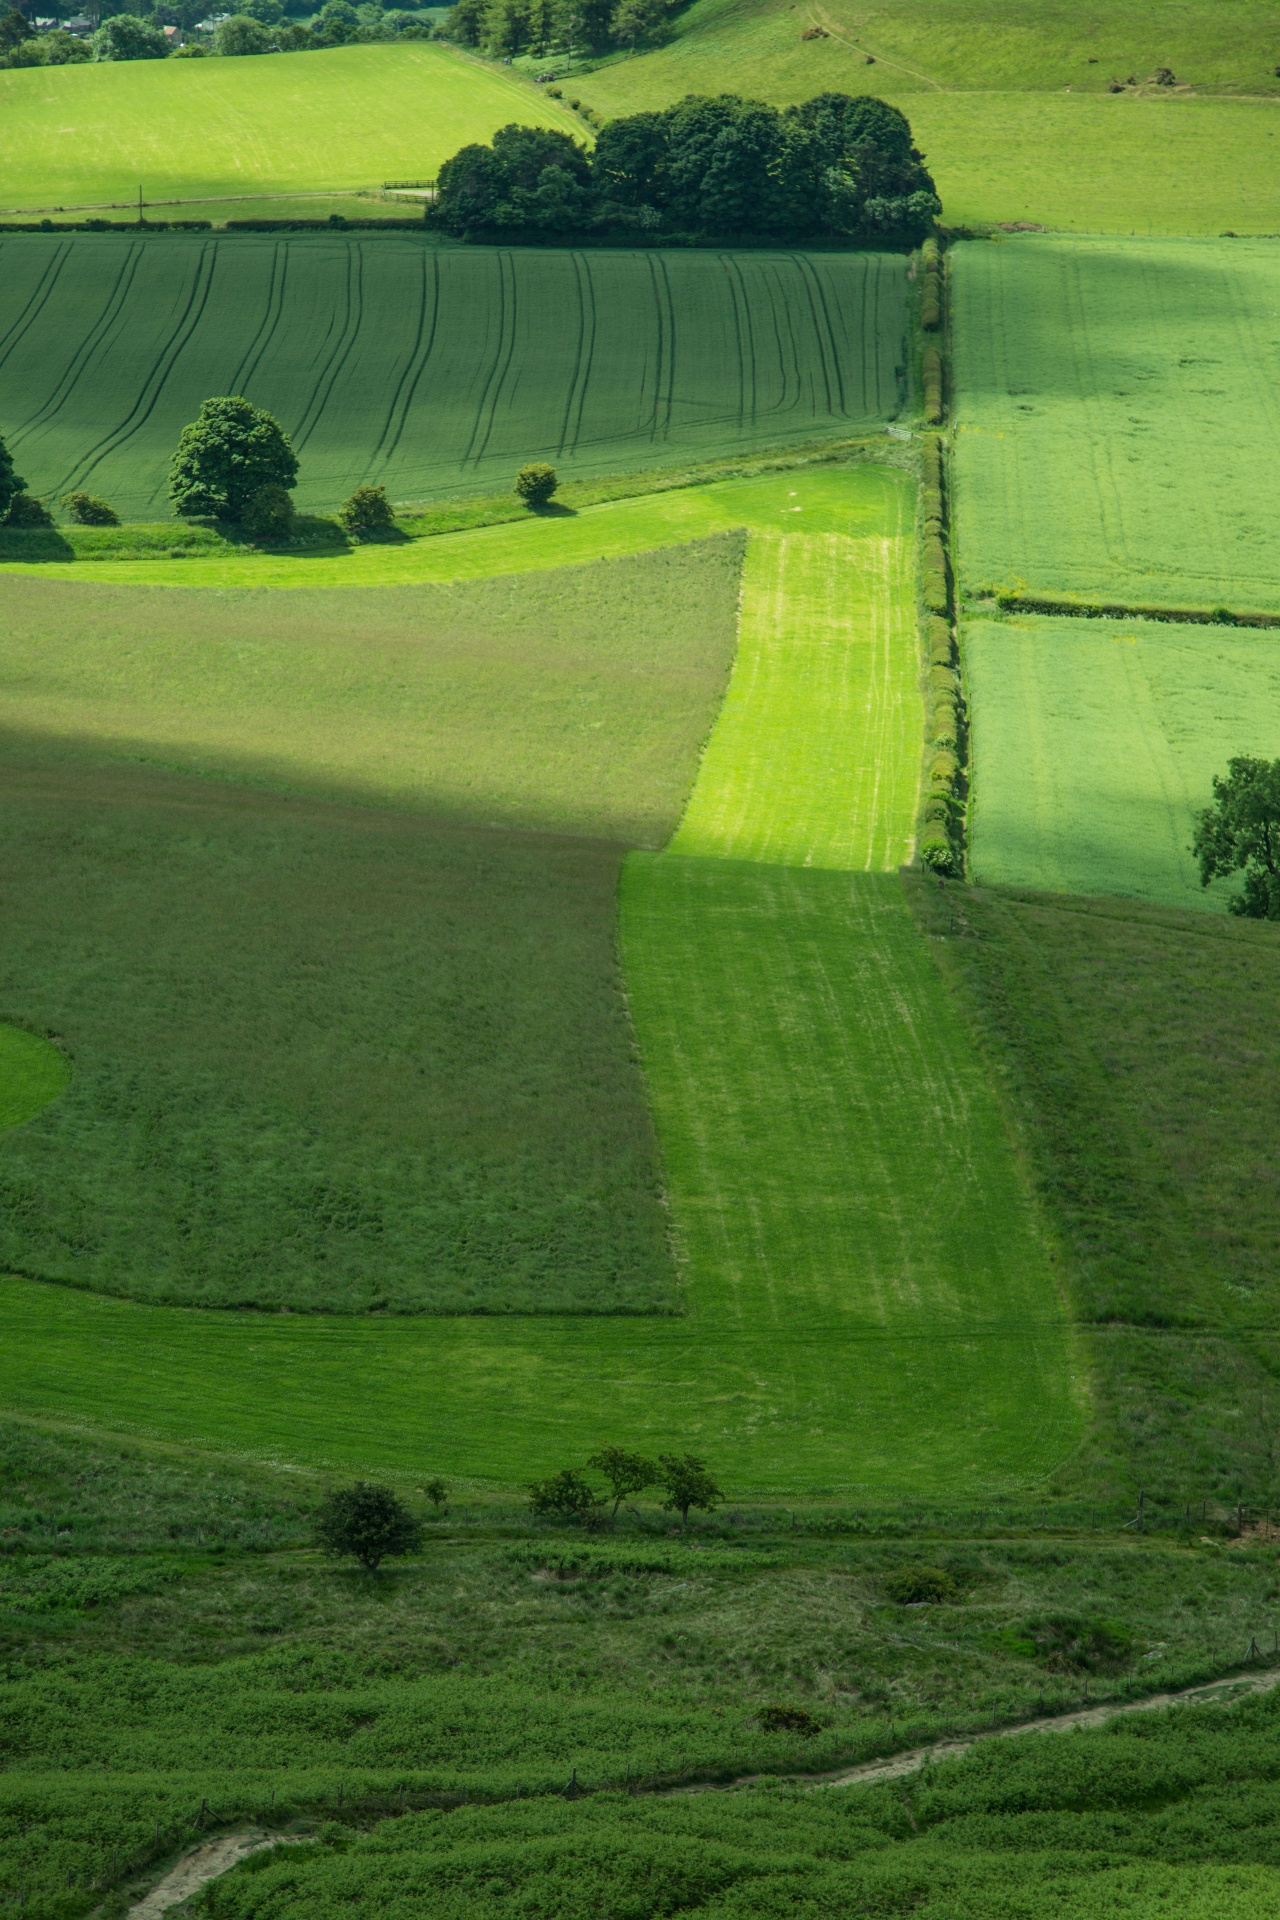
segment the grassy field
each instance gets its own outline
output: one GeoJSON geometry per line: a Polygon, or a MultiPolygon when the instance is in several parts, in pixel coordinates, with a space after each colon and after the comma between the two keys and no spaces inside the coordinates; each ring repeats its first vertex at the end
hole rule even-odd
{"type": "Polygon", "coordinates": [[[1021,238],[962,246],[954,255],[957,548],[962,581],[969,591],[1002,582],[1129,603],[1280,608],[1280,570],[1272,537],[1271,493],[1275,387],[1280,368],[1274,313],[1280,288],[1280,246],[1269,242],[1055,240],[1021,238]]]}
{"type": "Polygon", "coordinates": [[[905,260],[888,255],[437,249],[415,236],[78,236],[60,240],[11,235],[0,242],[0,419],[33,492],[55,495],[82,485],[109,498],[126,518],[145,519],[167,509],[167,470],[180,432],[210,393],[243,392],[279,417],[301,458],[298,504],[332,510],[357,483],[385,483],[398,500],[509,483],[524,460],[545,456],[569,473],[599,473],[839,434],[895,415],[905,403],[905,260]]]}
{"type": "Polygon", "coordinates": [[[64,1041],[77,1068],[68,1095],[0,1146],[1,1257],[18,1270],[158,1299],[326,1307],[641,1311],[675,1304],[656,1191],[655,1150],[618,991],[613,939],[619,844],[660,843],[677,820],[732,659],[741,544],[733,536],[525,582],[342,595],[167,595],[163,589],[35,588],[9,618],[11,682],[40,698],[12,716],[5,744],[6,940],[0,1007],[64,1041]],[[316,791],[420,810],[419,816],[305,803],[316,791]],[[290,799],[225,784],[235,779],[291,790],[290,799]]]}
{"type": "MultiPolygon", "coordinates": [[[[507,578],[370,588],[357,594],[331,589],[212,591],[61,582],[13,576],[1,582],[0,680],[14,755],[49,765],[84,755],[392,806],[471,824],[576,833],[645,846],[661,845],[679,818],[734,654],[743,537],[730,531],[675,547],[507,578]]],[[[169,563],[168,578],[186,578],[185,564],[169,563]]]]}
{"type": "Polygon", "coordinates": [[[64,1091],[70,1074],[69,1065],[64,1055],[40,1036],[7,1024],[0,1024],[0,1131],[27,1121],[64,1091]]]}
{"type": "Polygon", "coordinates": [[[1087,1451],[1091,1476],[1146,1487],[1149,1497],[1181,1502],[1206,1497],[1268,1504],[1280,1498],[1280,1451],[1273,1405],[1280,1305],[1274,1278],[1280,1241],[1280,1195],[1274,1151],[1276,929],[1268,925],[1122,902],[951,889],[931,917],[936,949],[983,1029],[1019,1116],[1078,1313],[1097,1391],[1100,1419],[1087,1451]]]}
{"type": "Polygon", "coordinates": [[[0,72],[0,198],[9,210],[136,202],[140,183],[147,201],[338,190],[381,185],[382,180],[432,177],[441,162],[468,141],[486,140],[506,122],[549,125],[583,138],[586,130],[578,116],[510,72],[476,62],[445,44],[423,42],[355,47],[242,61],[124,62],[0,72]]]}
{"type": "Polygon", "coordinates": [[[1080,894],[1113,893],[1176,905],[1224,910],[1239,881],[1217,881],[1204,891],[1190,849],[1195,813],[1212,802],[1211,780],[1235,754],[1280,755],[1280,655],[1270,632],[1149,622],[1017,617],[968,623],[964,641],[971,719],[973,873],[981,881],[1080,894]]]}

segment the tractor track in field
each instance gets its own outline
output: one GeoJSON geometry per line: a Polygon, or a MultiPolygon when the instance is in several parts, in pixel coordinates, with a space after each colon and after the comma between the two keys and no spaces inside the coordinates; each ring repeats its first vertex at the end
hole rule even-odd
{"type": "MultiPolygon", "coordinates": [[[[870,1762],[816,1774],[748,1774],[720,1782],[633,1789],[637,1797],[672,1797],[731,1792],[769,1783],[821,1788],[870,1784],[906,1777],[934,1761],[958,1756],[980,1742],[1030,1734],[1099,1727],[1116,1717],[1159,1710],[1173,1705],[1217,1701],[1227,1704],[1280,1686],[1280,1667],[1257,1673],[1238,1675],[1133,1701],[1109,1702],[953,1739],[945,1739],[870,1762]]],[[[156,1920],[249,1856],[269,1847],[296,1844],[306,1836],[271,1835],[256,1827],[226,1834],[201,1844],[172,1867],[143,1898],[130,1906],[127,1920],[156,1920]]],[[[590,1789],[580,1790],[588,1798],[590,1789]]]]}

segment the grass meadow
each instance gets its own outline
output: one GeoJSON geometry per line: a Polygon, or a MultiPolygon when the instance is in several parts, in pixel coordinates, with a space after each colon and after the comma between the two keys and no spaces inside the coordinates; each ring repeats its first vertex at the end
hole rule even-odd
{"type": "Polygon", "coordinates": [[[1270,499],[1275,387],[1280,365],[1274,313],[1280,288],[1280,249],[1274,242],[1061,240],[1037,237],[962,245],[954,257],[957,550],[962,583],[970,592],[1002,583],[1118,602],[1273,610],[1280,606],[1280,569],[1272,541],[1270,499]]]}
{"type": "Polygon", "coordinates": [[[78,486],[105,495],[128,520],[167,511],[167,471],[180,432],[210,393],[243,393],[278,416],[301,459],[298,505],[332,510],[358,483],[385,484],[399,501],[509,482],[522,461],[546,457],[570,474],[595,474],[841,434],[894,416],[905,405],[905,259],[881,254],[725,253],[435,247],[416,236],[7,236],[0,243],[0,418],[32,491],[56,496],[78,486]]]}
{"type": "MultiPolygon", "coordinates": [[[[587,132],[577,116],[512,72],[471,59],[447,44],[420,42],[343,48],[245,61],[128,62],[11,70],[0,73],[0,197],[9,211],[136,203],[140,183],[148,202],[180,199],[216,202],[232,196],[305,194],[377,186],[387,179],[428,177],[464,143],[485,139],[507,122],[552,126],[580,138],[587,132]]],[[[253,215],[254,205],[230,205],[231,218],[253,215]]]]}
{"type": "Polygon", "coordinates": [[[69,1065],[64,1055],[42,1037],[4,1022],[0,1027],[0,1131],[26,1122],[63,1092],[69,1077],[69,1065]]]}
{"type": "Polygon", "coordinates": [[[1270,632],[1207,625],[1019,616],[965,624],[965,656],[970,705],[972,785],[971,860],[975,878],[983,882],[1086,895],[1109,893],[1223,913],[1239,880],[1218,880],[1204,890],[1190,849],[1196,813],[1212,802],[1212,780],[1235,754],[1280,755],[1280,655],[1270,632]]]}
{"type": "Polygon", "coordinates": [[[1274,1275],[1280,1238],[1280,1194],[1274,1162],[1274,1007],[1277,936],[1274,926],[1151,905],[1004,890],[947,888],[945,902],[926,914],[938,953],[984,1035],[1014,1108],[1058,1247],[1096,1388],[1099,1418],[1082,1459],[1094,1478],[1127,1474],[1153,1498],[1179,1502],[1207,1497],[1270,1503],[1280,1497],[1280,1456],[1273,1408],[1280,1311],[1274,1275]]]}

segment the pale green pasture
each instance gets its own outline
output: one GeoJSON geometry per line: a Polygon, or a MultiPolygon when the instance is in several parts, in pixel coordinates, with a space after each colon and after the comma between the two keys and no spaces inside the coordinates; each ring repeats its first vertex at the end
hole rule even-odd
{"type": "Polygon", "coordinates": [[[60,1094],[70,1078],[70,1066],[64,1055],[46,1040],[25,1030],[0,1022],[0,1131],[18,1125],[31,1118],[60,1094]]]}
{"type": "Polygon", "coordinates": [[[839,533],[751,533],[744,570],[738,649],[730,685],[672,851],[806,867],[889,870],[911,858],[923,713],[919,687],[909,493],[902,486],[903,527],[893,535],[853,538],[839,533]]]}
{"type": "Polygon", "coordinates": [[[976,880],[1076,894],[1112,893],[1174,905],[1222,910],[1238,882],[1217,882],[1203,891],[1190,849],[1196,811],[1212,802],[1211,781],[1235,754],[1280,757],[1280,642],[1272,633],[1163,623],[1021,618],[970,624],[965,633],[973,770],[972,863],[976,880]]]}
{"type": "Polygon", "coordinates": [[[835,465],[644,494],[575,511],[552,511],[496,525],[391,544],[369,544],[335,554],[273,556],[257,552],[202,558],[2,565],[0,571],[41,578],[191,588],[375,586],[454,581],[578,565],[695,539],[737,527],[859,536],[895,534],[901,526],[903,476],[887,466],[835,465]]]}
{"type": "Polygon", "coordinates": [[[426,177],[467,141],[486,140],[506,121],[554,126],[583,139],[587,131],[576,115],[511,72],[483,64],[442,43],[412,42],[232,60],[142,61],[0,71],[0,200],[7,209],[135,203],[140,182],[147,200],[208,198],[254,192],[282,194],[379,185],[384,179],[426,177]]]}
{"type": "Polygon", "coordinates": [[[1275,538],[1276,443],[1280,433],[1280,241],[1111,240],[1028,237],[964,244],[954,250],[956,548],[962,582],[969,591],[1005,584],[1130,604],[1280,609],[1280,551],[1275,538]]]}

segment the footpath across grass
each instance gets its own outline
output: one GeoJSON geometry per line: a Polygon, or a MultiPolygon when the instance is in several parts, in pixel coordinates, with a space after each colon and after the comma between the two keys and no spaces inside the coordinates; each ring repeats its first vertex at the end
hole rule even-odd
{"type": "Polygon", "coordinates": [[[1280,368],[1275,312],[1280,292],[1280,242],[1259,240],[1099,240],[1022,236],[958,246],[953,253],[956,550],[962,586],[971,593],[1001,584],[1116,603],[1280,610],[1280,569],[1272,537],[1275,493],[1271,400],[1280,368]]]}
{"type": "Polygon", "coordinates": [[[1270,631],[1157,622],[1021,616],[965,622],[964,646],[971,724],[971,864],[978,881],[1079,894],[1109,893],[1222,913],[1240,885],[1239,877],[1202,888],[1191,849],[1196,813],[1212,803],[1212,781],[1235,755],[1280,756],[1280,652],[1270,631]]]}

